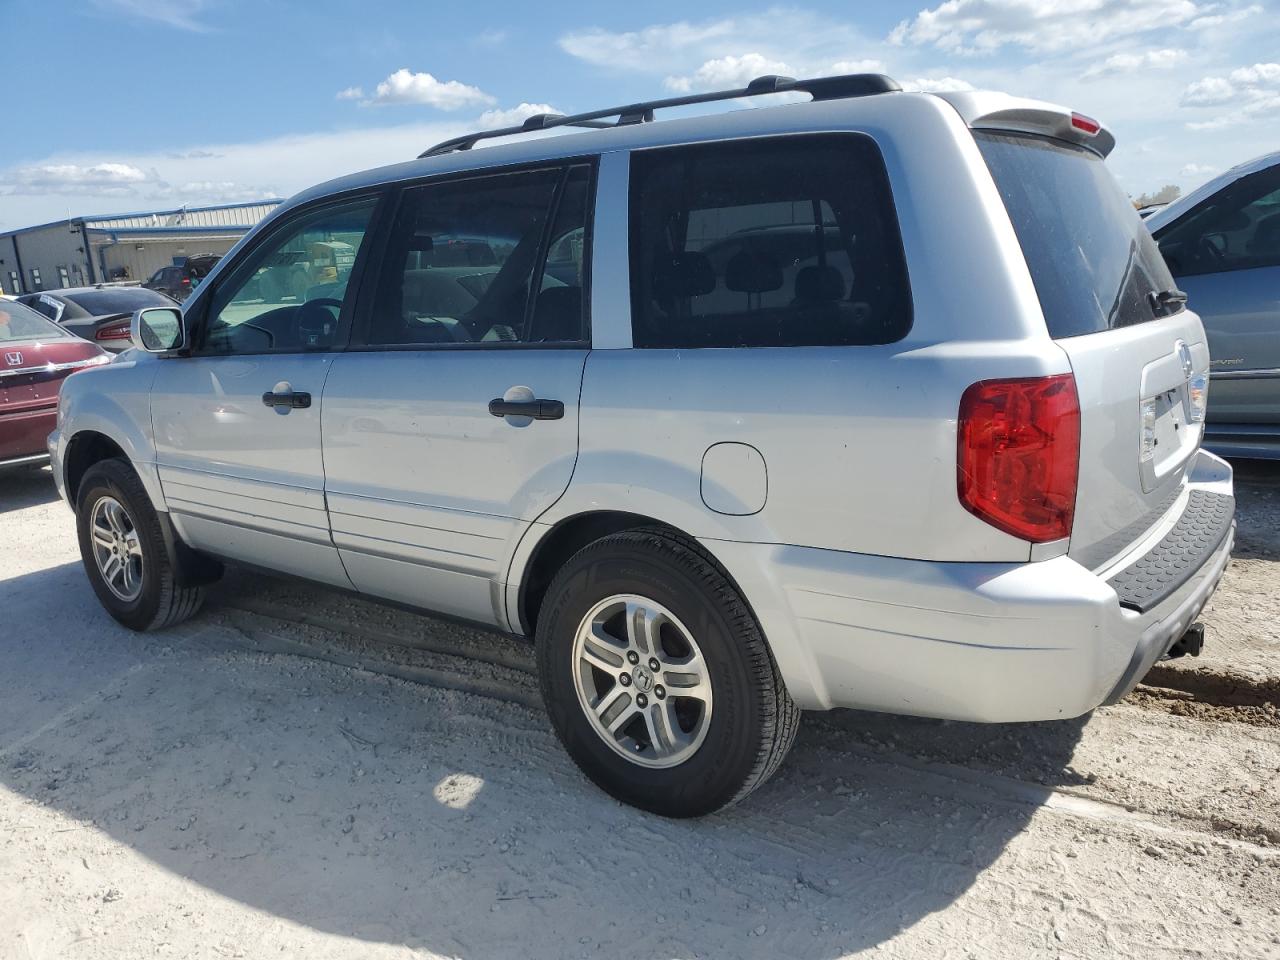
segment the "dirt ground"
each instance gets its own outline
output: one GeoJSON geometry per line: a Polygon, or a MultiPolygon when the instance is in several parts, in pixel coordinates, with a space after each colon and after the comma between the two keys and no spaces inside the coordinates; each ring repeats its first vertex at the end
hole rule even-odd
{"type": "Polygon", "coordinates": [[[1206,614],[1205,655],[1160,665],[1131,698],[1076,721],[986,727],[849,712],[807,716],[796,747],[777,777],[737,808],[697,822],[669,822],[620,805],[586,783],[559,748],[541,711],[530,650],[523,644],[299,585],[233,572],[196,619],[164,634],[134,635],[101,612],[78,562],[71,517],[45,471],[0,474],[0,958],[485,958],[840,957],[862,953],[901,958],[1280,958],[1280,466],[1240,466],[1238,555],[1206,614]]]}

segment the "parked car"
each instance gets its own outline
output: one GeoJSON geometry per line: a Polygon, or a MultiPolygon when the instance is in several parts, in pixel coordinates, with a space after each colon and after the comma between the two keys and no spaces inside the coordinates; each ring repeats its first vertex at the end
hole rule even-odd
{"type": "Polygon", "coordinates": [[[589,777],[619,799],[668,816],[701,815],[742,798],[774,772],[795,737],[800,710],[849,707],[987,723],[1075,718],[1128,693],[1157,658],[1200,650],[1198,616],[1227,564],[1234,535],[1232,469],[1200,447],[1209,354],[1200,320],[1181,300],[1156,246],[1103,162],[1115,140],[1101,124],[1053,105],[990,93],[914,94],[875,74],[804,81],[762,77],[747,88],[526,123],[444,142],[414,161],[325,183],[286,202],[218,266],[183,309],[142,309],[133,318],[139,357],[71,380],[50,443],[59,488],[75,509],[86,574],[108,613],[134,630],[161,628],[192,615],[224,562],[245,563],[535,638],[543,695],[558,737],[589,777]],[[351,270],[293,303],[263,301],[258,276],[296,251],[340,239],[355,251],[351,270]],[[653,110],[779,91],[807,91],[816,101],[651,123],[653,110]],[[445,237],[484,237],[493,261],[439,268],[421,256],[445,237]],[[636,120],[573,136],[521,139],[521,132],[605,119],[636,120]],[[479,139],[516,138],[514,143],[470,151],[479,139]]]}
{"type": "Polygon", "coordinates": [[[1185,291],[1204,322],[1212,355],[1206,445],[1221,455],[1280,459],[1280,151],[1237,166],[1147,218],[1147,223],[1179,287],[1185,291]]]}
{"type": "Polygon", "coordinates": [[[110,358],[100,347],[75,337],[44,317],[17,302],[0,302],[0,468],[40,463],[48,460],[47,437],[55,427],[58,392],[66,377],[75,371],[107,362],[110,358]]]}
{"type": "Polygon", "coordinates": [[[90,287],[66,288],[24,295],[19,300],[78,336],[95,342],[108,351],[120,352],[130,348],[129,322],[131,315],[137,309],[154,306],[173,306],[173,299],[158,292],[134,285],[104,285],[90,287]]]}
{"type": "Polygon", "coordinates": [[[165,294],[180,302],[186,299],[218,262],[220,256],[209,254],[187,258],[183,264],[163,267],[156,271],[142,286],[165,294]]]}

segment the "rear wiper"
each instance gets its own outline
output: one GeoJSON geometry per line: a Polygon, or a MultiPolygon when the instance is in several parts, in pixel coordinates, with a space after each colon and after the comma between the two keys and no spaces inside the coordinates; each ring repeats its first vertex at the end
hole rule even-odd
{"type": "Polygon", "coordinates": [[[1154,314],[1158,317],[1175,313],[1183,307],[1188,301],[1188,295],[1184,292],[1175,288],[1157,292],[1153,291],[1148,294],[1148,301],[1154,314]]]}

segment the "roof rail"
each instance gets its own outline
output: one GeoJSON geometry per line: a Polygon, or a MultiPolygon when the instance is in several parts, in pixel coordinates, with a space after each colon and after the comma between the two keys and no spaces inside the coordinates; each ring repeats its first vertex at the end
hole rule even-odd
{"type": "Polygon", "coordinates": [[[519,125],[471,133],[438,143],[419,155],[419,159],[470,149],[479,141],[565,126],[605,128],[653,121],[655,110],[674,107],[794,91],[808,93],[814,101],[850,98],[898,91],[902,88],[893,79],[881,74],[851,74],[799,80],[784,76],[770,75],[754,78],[745,88],[696,94],[631,104],[567,116],[548,113],[532,115],[519,125]],[[617,118],[611,122],[605,120],[610,117],[617,118]]]}

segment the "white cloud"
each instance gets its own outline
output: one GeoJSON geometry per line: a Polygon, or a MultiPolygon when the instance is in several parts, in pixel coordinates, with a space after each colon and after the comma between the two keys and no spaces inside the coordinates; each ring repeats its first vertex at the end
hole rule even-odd
{"type": "Polygon", "coordinates": [[[1190,54],[1185,49],[1175,48],[1163,48],[1136,52],[1123,52],[1112,55],[1100,63],[1093,65],[1084,72],[1083,77],[1087,79],[1148,70],[1167,70],[1187,62],[1190,54]]]}
{"type": "Polygon", "coordinates": [[[1192,162],[1183,166],[1180,172],[1181,177],[1202,177],[1217,173],[1219,169],[1214,166],[1201,164],[1192,162]]]}
{"type": "Polygon", "coordinates": [[[574,57],[598,66],[642,70],[651,70],[655,63],[667,62],[673,54],[704,46],[711,41],[733,38],[738,31],[738,26],[732,18],[692,25],[685,21],[669,24],[649,26],[641,30],[619,33],[596,28],[566,34],[559,39],[560,47],[574,57]]]}
{"type": "MultiPolygon", "coordinates": [[[[1193,30],[1206,30],[1226,24],[1233,24],[1259,13],[1263,10],[1261,5],[1256,4],[1224,13],[1207,13],[1192,20],[1188,25],[1193,30]]],[[[1221,4],[1215,4],[1209,9],[1216,10],[1221,9],[1221,4]]]]}
{"type": "Polygon", "coordinates": [[[193,32],[205,32],[210,29],[209,25],[199,19],[199,15],[207,6],[207,0],[92,0],[94,6],[108,13],[119,13],[193,32]]]}
{"type": "Polygon", "coordinates": [[[350,86],[338,92],[334,97],[339,100],[360,100],[364,98],[364,92],[362,87],[358,86],[350,86]]]}
{"type": "Polygon", "coordinates": [[[1237,106],[1234,111],[1214,118],[1189,122],[1187,127],[1197,130],[1212,130],[1244,123],[1280,111],[1280,63],[1268,62],[1234,69],[1228,77],[1210,76],[1194,82],[1185,88],[1180,101],[1183,106],[1194,107],[1237,106]]]}
{"type": "Polygon", "coordinates": [[[417,73],[402,67],[377,85],[372,97],[361,102],[366,105],[414,104],[430,106],[445,110],[455,110],[466,106],[490,104],[495,103],[495,98],[474,87],[455,80],[441,81],[428,72],[417,73]]]}
{"type": "Polygon", "coordinates": [[[1183,25],[1214,8],[1186,0],[1065,0],[1051,4],[1038,0],[946,0],[937,7],[920,11],[913,19],[903,20],[889,35],[890,44],[928,45],[961,54],[991,53],[1005,46],[1018,46],[1033,51],[1060,51],[1092,48],[1104,40],[1183,25]]]}
{"type": "Polygon", "coordinates": [[[706,61],[691,75],[667,77],[664,82],[668,89],[678,92],[743,88],[754,78],[767,75],[794,76],[795,70],[784,62],[769,59],[758,53],[751,52],[738,56],[731,55],[706,61]]]}
{"type": "Polygon", "coordinates": [[[910,78],[899,81],[904,91],[915,92],[945,93],[971,91],[975,89],[973,85],[961,79],[949,76],[932,78],[910,78]]]}
{"type": "Polygon", "coordinates": [[[488,128],[494,128],[512,126],[520,124],[530,117],[540,114],[557,114],[563,112],[548,104],[522,102],[518,106],[503,110],[491,110],[483,112],[479,119],[479,125],[488,128]]]}
{"type": "Polygon", "coordinates": [[[98,192],[129,192],[133,186],[147,181],[149,177],[145,171],[131,164],[116,162],[102,162],[89,165],[73,163],[52,163],[18,168],[0,176],[0,195],[53,193],[68,194],[98,192]]]}
{"type": "Polygon", "coordinates": [[[1236,99],[1238,95],[1238,91],[1227,79],[1219,77],[1207,77],[1189,85],[1184,91],[1181,100],[1183,106],[1212,106],[1228,103],[1236,99]]]}
{"type": "Polygon", "coordinates": [[[505,43],[508,38],[508,31],[497,29],[486,29],[476,36],[473,42],[479,46],[492,47],[499,46],[505,43]]]}

